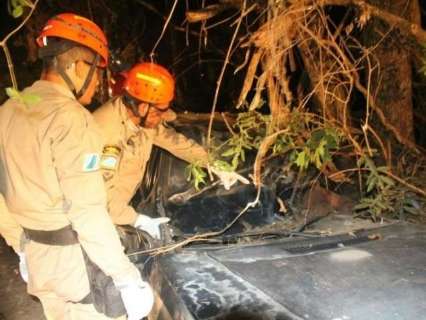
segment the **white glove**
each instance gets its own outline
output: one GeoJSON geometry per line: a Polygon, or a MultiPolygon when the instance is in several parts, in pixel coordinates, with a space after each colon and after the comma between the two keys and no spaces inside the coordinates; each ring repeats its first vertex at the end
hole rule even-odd
{"type": "Polygon", "coordinates": [[[249,184],[249,180],[233,171],[222,171],[216,168],[211,167],[211,171],[221,180],[221,184],[223,185],[226,190],[229,190],[231,186],[235,184],[238,180],[239,181],[244,184],[249,184]]]}
{"type": "Polygon", "coordinates": [[[19,270],[21,278],[27,283],[28,283],[28,270],[26,262],[25,254],[22,252],[18,252],[19,260],[19,270]]]}
{"type": "Polygon", "coordinates": [[[146,232],[152,237],[156,239],[160,239],[161,238],[160,231],[160,225],[165,223],[169,223],[170,219],[166,217],[154,218],[141,214],[139,214],[134,225],[134,227],[146,232]]]}
{"type": "Polygon", "coordinates": [[[154,302],[154,295],[151,286],[147,282],[141,281],[137,283],[130,283],[126,285],[116,286],[120,291],[123,302],[128,316],[127,320],[139,320],[142,318],[147,316],[151,310],[154,302]]]}

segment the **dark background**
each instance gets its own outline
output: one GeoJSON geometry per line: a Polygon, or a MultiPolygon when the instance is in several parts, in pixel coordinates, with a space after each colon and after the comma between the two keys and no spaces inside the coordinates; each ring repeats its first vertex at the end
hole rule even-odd
{"type": "MultiPolygon", "coordinates": [[[[208,30],[206,40],[200,35],[201,23],[189,25],[185,23],[185,12],[187,8],[185,1],[180,0],[168,28],[154,54],[154,61],[164,65],[175,75],[177,82],[177,94],[174,108],[199,112],[210,112],[217,79],[222,66],[234,27],[228,27],[234,20],[208,30]]],[[[122,1],[99,1],[41,0],[32,18],[30,18],[32,28],[40,30],[49,17],[57,13],[71,12],[83,15],[95,21],[107,34],[111,51],[129,65],[142,60],[149,60],[151,51],[160,35],[165,21],[174,1],[143,1],[147,6],[136,0],[122,1]]],[[[27,44],[24,38],[29,29],[24,27],[7,42],[13,57],[19,88],[24,88],[38,78],[41,68],[40,62],[29,62],[27,44]]],[[[223,81],[218,103],[218,111],[231,111],[240,90],[245,73],[243,69],[234,76],[234,69],[244,61],[245,49],[234,52],[223,81]]],[[[0,0],[0,35],[1,39],[21,22],[22,18],[15,19],[7,13],[7,0],[0,0]]],[[[11,85],[3,52],[0,55],[0,68],[1,72],[0,91],[11,85]]],[[[208,22],[207,27],[238,13],[236,10],[230,10],[208,22]]],[[[202,2],[190,0],[191,9],[200,8],[202,2]]],[[[249,30],[248,25],[242,28],[241,35],[249,30]]],[[[0,95],[1,103],[6,97],[3,91],[0,95]]]]}
{"type": "MultiPolygon", "coordinates": [[[[105,30],[110,43],[110,50],[125,64],[130,65],[136,62],[149,59],[153,47],[160,35],[165,21],[175,0],[129,0],[125,1],[111,0],[40,0],[38,6],[29,23],[7,42],[13,58],[20,90],[29,85],[40,76],[41,63],[29,57],[28,39],[34,39],[49,17],[62,12],[73,12],[92,19],[105,30]]],[[[179,0],[175,12],[167,29],[153,56],[155,61],[166,66],[175,75],[177,82],[176,98],[173,107],[179,111],[211,112],[217,81],[235,26],[232,24],[238,14],[237,10],[228,10],[209,20],[204,24],[200,23],[188,24],[185,19],[185,11],[198,9],[205,5],[218,3],[214,0],[179,0]]],[[[237,46],[232,55],[221,85],[217,107],[217,111],[239,112],[234,107],[242,86],[246,70],[242,68],[238,73],[234,72],[244,61],[247,49],[237,46]]],[[[7,11],[7,0],[0,0],[0,39],[2,39],[22,21],[22,17],[15,19],[7,11]]],[[[416,77],[413,82],[414,91],[413,102],[418,115],[426,112],[425,90],[426,82],[423,77],[416,77]]],[[[259,12],[247,16],[242,25],[236,43],[241,45],[259,26],[259,12]]],[[[3,51],[0,55],[0,104],[7,98],[4,91],[11,83],[3,51]]],[[[424,145],[425,135],[424,123],[416,122],[417,142],[424,145]]],[[[364,105],[363,101],[357,101],[356,95],[352,106],[356,118],[356,110],[362,110],[364,105]]],[[[426,0],[421,0],[423,27],[426,20],[426,0]]],[[[342,14],[341,10],[331,9],[330,13],[338,19],[342,14]]]]}

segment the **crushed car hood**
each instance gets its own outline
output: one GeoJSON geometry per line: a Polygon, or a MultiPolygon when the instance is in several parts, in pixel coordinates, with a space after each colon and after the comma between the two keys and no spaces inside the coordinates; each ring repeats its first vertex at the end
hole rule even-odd
{"type": "Polygon", "coordinates": [[[327,320],[374,319],[378,320],[415,319],[422,319],[426,313],[426,228],[406,224],[396,224],[362,232],[355,237],[351,235],[339,236],[310,240],[282,240],[253,245],[222,247],[218,249],[200,248],[191,248],[159,258],[157,262],[162,274],[163,282],[168,284],[169,294],[175,294],[192,316],[197,319],[304,319],[327,320]]]}

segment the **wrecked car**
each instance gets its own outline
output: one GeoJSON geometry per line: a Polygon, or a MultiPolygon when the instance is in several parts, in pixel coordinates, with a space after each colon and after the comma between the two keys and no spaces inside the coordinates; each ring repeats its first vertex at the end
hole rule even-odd
{"type": "MultiPolygon", "coordinates": [[[[351,214],[341,214],[329,215],[309,226],[305,225],[295,229],[286,228],[286,215],[279,211],[276,197],[280,193],[278,185],[266,185],[262,187],[258,204],[250,208],[230,227],[226,229],[246,205],[256,197],[256,189],[251,185],[236,185],[228,191],[213,182],[200,190],[196,191],[184,172],[187,164],[161,149],[155,149],[140,189],[140,195],[134,199],[134,205],[146,214],[170,217],[169,230],[164,236],[168,243],[176,243],[195,235],[227,229],[226,231],[155,257],[141,257],[137,263],[156,291],[156,302],[149,319],[313,319],[317,320],[382,319],[425,319],[426,309],[426,228],[407,223],[392,222],[379,224],[353,218],[351,214]]],[[[200,141],[204,133],[203,128],[192,125],[177,127],[179,131],[200,141]]]]}

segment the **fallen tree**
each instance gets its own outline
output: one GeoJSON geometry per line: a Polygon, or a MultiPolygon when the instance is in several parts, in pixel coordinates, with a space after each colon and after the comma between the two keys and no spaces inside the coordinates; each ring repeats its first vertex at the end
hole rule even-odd
{"type": "MultiPolygon", "coordinates": [[[[257,31],[249,35],[239,35],[246,40],[239,46],[246,49],[248,57],[245,80],[236,107],[251,113],[257,113],[266,99],[270,112],[270,117],[261,123],[253,122],[253,128],[262,127],[262,139],[254,138],[245,142],[251,147],[255,144],[258,151],[253,173],[253,182],[259,187],[262,182],[262,169],[267,163],[267,159],[279,153],[286,154],[289,165],[298,169],[300,175],[311,166],[316,168],[325,181],[338,179],[358,181],[361,197],[359,209],[366,210],[376,217],[392,209],[398,188],[416,193],[422,197],[426,195],[421,180],[412,179],[416,173],[425,173],[424,150],[414,142],[411,79],[411,58],[405,59],[400,55],[400,71],[392,78],[386,75],[389,58],[385,58],[385,51],[389,52],[399,49],[394,42],[406,41],[405,57],[411,56],[426,39],[426,33],[421,27],[419,20],[406,18],[403,10],[394,3],[390,10],[361,0],[320,0],[316,1],[267,1],[254,3],[249,1],[220,1],[201,10],[187,12],[188,21],[192,23],[212,18],[226,10],[240,10],[239,20],[248,15],[250,10],[255,10],[259,13],[257,31]],[[416,166],[402,166],[393,151],[404,148],[417,157],[416,166]],[[377,20],[383,26],[381,35],[367,45],[361,40],[369,25],[375,25],[377,20]],[[342,156],[342,149],[345,144],[345,153],[353,158],[357,168],[338,168],[336,161],[337,155],[342,156]],[[391,108],[379,98],[385,94],[396,96],[396,92],[390,92],[386,82],[391,82],[404,88],[392,102],[391,108]],[[338,19],[329,12],[337,7],[345,13],[338,19]],[[294,79],[300,73],[308,74],[309,83],[294,79]],[[381,45],[390,39],[392,48],[379,49],[381,45]],[[355,96],[359,104],[354,106],[355,96]]],[[[231,137],[229,148],[224,153],[232,159],[234,169],[245,148],[237,148],[231,137]]],[[[230,133],[235,136],[243,131],[244,136],[257,135],[260,131],[239,128],[230,133]]],[[[419,8],[417,1],[410,1],[407,9],[414,17],[419,8]]],[[[228,55],[225,60],[224,69],[229,59],[228,55]]]]}

